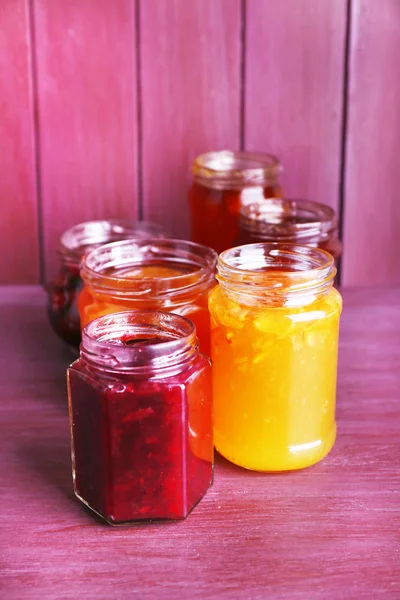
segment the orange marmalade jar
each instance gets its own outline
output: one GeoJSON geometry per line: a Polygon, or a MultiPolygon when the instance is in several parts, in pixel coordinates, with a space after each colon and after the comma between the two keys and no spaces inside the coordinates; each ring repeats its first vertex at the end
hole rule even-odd
{"type": "Polygon", "coordinates": [[[329,206],[316,202],[298,199],[280,199],[272,201],[257,202],[242,206],[240,211],[239,226],[239,234],[235,245],[240,245],[261,242],[273,242],[296,243],[321,248],[333,255],[336,265],[342,253],[342,246],[338,236],[338,223],[335,211],[329,206]]]}
{"type": "Polygon", "coordinates": [[[282,168],[278,158],[269,154],[241,152],[236,152],[224,150],[211,152],[198,156],[192,164],[193,184],[189,191],[189,196],[191,227],[191,240],[209,246],[219,253],[231,247],[237,237],[239,212],[241,207],[255,201],[273,198],[281,197],[282,191],[278,181],[282,168]]]}
{"type": "Polygon", "coordinates": [[[217,278],[220,284],[210,293],[209,304],[211,319],[211,355],[213,366],[214,436],[216,449],[227,459],[240,466],[257,471],[283,471],[304,468],[321,460],[332,448],[336,435],[335,408],[339,323],[342,305],[340,293],[332,286],[336,270],[332,256],[321,249],[287,244],[250,244],[225,251],[219,256],[217,278]]]}
{"type": "Polygon", "coordinates": [[[209,316],[207,303],[209,290],[215,285],[215,274],[217,255],[212,249],[188,241],[165,239],[140,239],[109,243],[87,253],[82,262],[81,271],[84,287],[78,298],[78,306],[82,328],[94,319],[104,315],[126,310],[144,309],[161,310],[182,315],[192,320],[195,325],[202,353],[209,355],[209,316]]]}

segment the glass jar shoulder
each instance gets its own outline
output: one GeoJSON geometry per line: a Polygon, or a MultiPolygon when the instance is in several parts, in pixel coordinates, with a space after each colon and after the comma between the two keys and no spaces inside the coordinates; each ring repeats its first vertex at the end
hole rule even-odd
{"type": "Polygon", "coordinates": [[[81,358],[77,359],[68,369],[70,376],[77,380],[81,380],[100,392],[107,392],[112,395],[113,391],[119,394],[123,392],[130,392],[150,393],[155,390],[160,391],[163,389],[171,389],[175,387],[184,387],[195,379],[198,374],[211,369],[211,364],[209,358],[202,354],[198,354],[191,364],[179,371],[157,375],[149,373],[147,378],[146,375],[136,376],[131,373],[116,373],[105,370],[93,369],[81,358]]]}

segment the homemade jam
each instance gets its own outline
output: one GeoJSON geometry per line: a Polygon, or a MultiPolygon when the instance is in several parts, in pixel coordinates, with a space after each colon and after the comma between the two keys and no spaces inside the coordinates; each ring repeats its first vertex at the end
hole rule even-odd
{"type": "Polygon", "coordinates": [[[156,239],[154,240],[129,240],[111,243],[97,248],[86,254],[82,262],[81,273],[85,286],[79,296],[78,303],[82,327],[97,317],[123,310],[145,309],[162,310],[186,316],[194,322],[200,342],[200,349],[204,354],[209,355],[209,330],[208,293],[215,284],[215,274],[217,255],[212,249],[194,243],[181,240],[156,239]]]}
{"type": "Polygon", "coordinates": [[[130,238],[145,237],[162,237],[162,230],[158,225],[145,222],[130,223],[122,221],[92,221],[79,224],[66,231],[60,238],[58,253],[60,261],[60,269],[56,280],[47,286],[48,294],[48,315],[51,326],[60,338],[73,348],[78,350],[81,339],[81,332],[79,316],[77,305],[77,296],[83,285],[80,275],[80,265],[81,259],[85,253],[89,249],[108,242],[130,238]]]}
{"type": "Polygon", "coordinates": [[[239,222],[239,234],[235,245],[240,245],[261,242],[273,242],[296,243],[321,248],[329,252],[334,257],[336,265],[341,255],[342,247],[338,237],[338,223],[335,211],[329,206],[320,203],[304,200],[281,199],[272,201],[252,203],[241,207],[239,222]]]}
{"type": "Polygon", "coordinates": [[[184,519],[203,496],[213,481],[213,448],[212,429],[211,368],[209,360],[199,353],[195,329],[192,323],[182,316],[152,311],[136,311],[113,314],[94,320],[83,331],[80,358],[71,365],[67,373],[72,448],[73,483],[76,497],[112,525],[147,519],[184,519]]]}
{"type": "Polygon", "coordinates": [[[304,468],[321,460],[332,448],[336,435],[335,407],[339,322],[342,304],[340,293],[331,286],[336,272],[332,256],[321,249],[285,244],[252,244],[228,250],[220,255],[218,265],[218,285],[210,294],[209,305],[211,316],[211,357],[213,362],[214,438],[216,449],[226,458],[236,464],[249,469],[261,471],[281,471],[304,468]]]}
{"type": "Polygon", "coordinates": [[[252,202],[281,197],[282,191],[278,181],[282,168],[278,159],[270,154],[242,152],[225,151],[209,152],[197,157],[192,165],[193,183],[189,191],[190,216],[191,220],[191,240],[211,247],[218,253],[232,247],[238,233],[238,224],[240,208],[252,202]]]}

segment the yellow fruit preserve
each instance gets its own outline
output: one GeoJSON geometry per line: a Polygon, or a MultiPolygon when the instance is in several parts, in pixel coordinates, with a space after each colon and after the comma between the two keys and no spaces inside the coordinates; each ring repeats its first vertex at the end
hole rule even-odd
{"type": "Polygon", "coordinates": [[[340,293],[331,286],[336,272],[332,256],[321,249],[285,244],[251,244],[228,250],[220,255],[218,265],[218,286],[210,293],[209,304],[211,319],[211,355],[213,363],[214,427],[215,446],[222,455],[233,463],[249,469],[261,471],[281,471],[304,468],[321,460],[332,448],[336,435],[335,408],[339,321],[342,305],[340,293]]]}
{"type": "Polygon", "coordinates": [[[120,311],[137,309],[162,310],[182,315],[192,320],[196,327],[200,345],[201,352],[209,356],[209,317],[207,301],[209,291],[215,284],[215,271],[217,256],[213,250],[201,245],[181,240],[154,239],[152,240],[128,240],[107,244],[90,251],[82,261],[81,275],[85,285],[78,299],[80,318],[82,328],[95,318],[120,311]]]}

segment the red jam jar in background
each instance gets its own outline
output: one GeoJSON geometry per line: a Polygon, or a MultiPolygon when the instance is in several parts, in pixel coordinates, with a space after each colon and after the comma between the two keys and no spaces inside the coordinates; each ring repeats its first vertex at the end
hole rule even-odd
{"type": "Polygon", "coordinates": [[[338,221],[335,211],[330,207],[321,203],[299,199],[284,199],[264,202],[256,202],[241,207],[239,222],[239,234],[234,245],[238,246],[246,244],[268,242],[295,243],[320,248],[330,253],[337,264],[342,252],[342,245],[338,237],[338,221]]]}
{"type": "Polygon", "coordinates": [[[71,347],[77,351],[81,340],[81,332],[79,316],[77,305],[77,296],[83,285],[80,275],[80,261],[87,250],[105,243],[129,238],[162,237],[162,228],[156,224],[145,222],[130,223],[123,221],[114,221],[100,220],[81,223],[65,231],[60,239],[58,251],[60,266],[58,275],[54,282],[47,286],[48,296],[48,315],[51,326],[58,336],[71,347]]]}
{"type": "Polygon", "coordinates": [[[209,246],[219,253],[231,247],[236,239],[238,232],[238,224],[240,207],[252,202],[272,198],[278,198],[282,196],[282,190],[278,182],[282,167],[277,157],[268,154],[245,152],[236,152],[224,150],[205,153],[195,159],[192,166],[193,183],[189,191],[190,217],[191,223],[191,240],[209,246]]]}
{"type": "Polygon", "coordinates": [[[210,321],[208,307],[208,293],[215,285],[217,254],[210,248],[184,240],[162,239],[137,239],[110,243],[97,248],[86,254],[82,262],[81,273],[84,283],[84,289],[79,293],[78,304],[82,328],[95,318],[124,310],[161,310],[186,316],[194,322],[199,340],[201,352],[209,356],[210,332],[210,321]]]}
{"type": "Polygon", "coordinates": [[[199,352],[195,328],[192,322],[182,316],[154,311],[129,311],[105,316],[91,322],[83,331],[80,358],[71,365],[67,372],[72,451],[73,484],[76,497],[112,525],[147,519],[184,519],[207,492],[213,481],[213,459],[211,369],[210,361],[199,352]]]}

